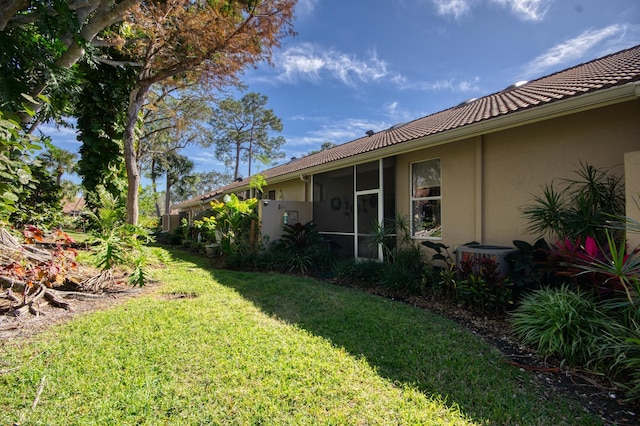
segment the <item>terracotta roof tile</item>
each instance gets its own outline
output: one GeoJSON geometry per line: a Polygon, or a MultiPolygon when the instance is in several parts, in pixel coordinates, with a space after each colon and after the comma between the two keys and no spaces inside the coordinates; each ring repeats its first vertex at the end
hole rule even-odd
{"type": "MultiPolygon", "coordinates": [[[[303,173],[307,169],[364,153],[458,128],[483,121],[582,95],[588,93],[640,80],[640,45],[534,80],[475,100],[470,100],[454,107],[427,116],[390,129],[384,130],[290,162],[275,167],[260,173],[267,179],[285,175],[291,173],[303,173]]],[[[236,182],[197,199],[209,198],[215,193],[227,192],[236,188],[246,186],[248,179],[241,182],[236,182]]]]}

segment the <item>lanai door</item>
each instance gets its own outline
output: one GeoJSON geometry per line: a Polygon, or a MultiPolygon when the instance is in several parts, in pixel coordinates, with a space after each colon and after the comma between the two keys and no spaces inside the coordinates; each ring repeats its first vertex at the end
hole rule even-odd
{"type": "Polygon", "coordinates": [[[373,237],[377,227],[383,222],[382,209],[380,208],[382,191],[380,183],[382,180],[380,165],[380,160],[362,164],[356,166],[355,193],[356,199],[355,220],[356,224],[355,229],[356,231],[354,240],[355,244],[355,253],[358,258],[380,259],[382,254],[381,247],[377,246],[373,237]]]}

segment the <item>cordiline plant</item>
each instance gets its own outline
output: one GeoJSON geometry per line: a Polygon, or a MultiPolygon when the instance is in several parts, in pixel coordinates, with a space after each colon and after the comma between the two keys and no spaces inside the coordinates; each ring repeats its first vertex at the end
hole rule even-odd
{"type": "Polygon", "coordinates": [[[575,240],[579,238],[584,241],[586,237],[592,237],[601,245],[606,244],[606,237],[604,231],[612,216],[624,214],[625,208],[624,186],[621,177],[615,175],[608,170],[599,169],[585,163],[580,163],[579,167],[575,172],[577,179],[563,179],[554,181],[544,186],[542,195],[533,197],[533,204],[524,207],[523,213],[529,224],[528,230],[533,233],[542,236],[546,234],[558,240],[575,240]]]}
{"type": "Polygon", "coordinates": [[[604,278],[603,284],[616,290],[623,292],[628,301],[631,305],[637,305],[640,301],[640,248],[629,250],[623,240],[617,243],[611,232],[607,231],[607,246],[605,250],[601,250],[592,244],[591,249],[585,248],[586,252],[579,261],[574,263],[575,267],[583,270],[578,274],[593,274],[604,278]]]}

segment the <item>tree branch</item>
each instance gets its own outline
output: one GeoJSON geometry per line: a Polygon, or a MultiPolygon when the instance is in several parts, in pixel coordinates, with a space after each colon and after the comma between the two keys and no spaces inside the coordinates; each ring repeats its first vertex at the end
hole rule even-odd
{"type": "Polygon", "coordinates": [[[143,66],[143,64],[138,62],[128,61],[117,61],[102,57],[97,57],[94,59],[98,62],[113,66],[126,66],[139,67],[143,66]]]}

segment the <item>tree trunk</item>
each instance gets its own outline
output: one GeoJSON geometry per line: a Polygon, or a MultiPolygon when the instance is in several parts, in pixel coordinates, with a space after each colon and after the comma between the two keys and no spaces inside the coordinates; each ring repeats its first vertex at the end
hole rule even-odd
{"type": "Polygon", "coordinates": [[[152,156],[151,163],[151,172],[152,190],[154,198],[154,204],[157,216],[161,218],[161,213],[160,206],[158,202],[157,186],[156,181],[156,175],[155,171],[156,165],[156,161],[155,157],[152,156]]]}
{"type": "Polygon", "coordinates": [[[4,31],[9,21],[15,16],[17,12],[26,9],[29,5],[29,0],[0,0],[0,31],[4,31]]]}
{"type": "Polygon", "coordinates": [[[234,176],[234,180],[238,179],[239,175],[239,166],[241,149],[241,145],[237,143],[236,147],[235,166],[234,176]]]}
{"type": "Polygon", "coordinates": [[[165,204],[165,214],[168,216],[170,213],[170,190],[171,188],[170,173],[168,170],[166,173],[166,183],[165,204]]]}
{"type": "Polygon", "coordinates": [[[135,128],[141,110],[149,88],[149,84],[143,84],[132,91],[130,95],[129,106],[127,112],[125,129],[123,134],[124,156],[128,186],[127,191],[126,214],[126,222],[132,225],[138,225],[138,220],[139,209],[138,202],[138,190],[140,182],[140,176],[137,165],[136,142],[135,128]]]}
{"type": "Polygon", "coordinates": [[[253,140],[252,138],[249,142],[248,159],[248,177],[251,177],[251,168],[253,152],[253,140]]]}

